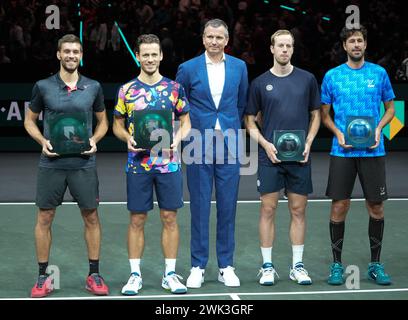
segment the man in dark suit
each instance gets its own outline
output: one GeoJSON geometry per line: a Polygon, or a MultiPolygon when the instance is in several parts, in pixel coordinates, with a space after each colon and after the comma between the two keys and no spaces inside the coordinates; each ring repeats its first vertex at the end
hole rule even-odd
{"type": "Polygon", "coordinates": [[[178,71],[176,79],[185,89],[187,97],[190,103],[190,115],[193,132],[197,134],[194,139],[202,142],[199,151],[195,147],[192,163],[187,165],[187,178],[191,204],[191,251],[192,267],[190,275],[187,281],[187,286],[191,288],[200,288],[204,280],[204,272],[208,261],[209,245],[209,222],[213,181],[215,181],[217,213],[217,234],[216,247],[219,270],[218,280],[227,286],[238,287],[240,282],[234,271],[233,263],[235,218],[240,169],[238,158],[239,154],[238,131],[241,127],[241,120],[247,100],[248,83],[246,66],[243,61],[223,53],[229,39],[227,26],[224,21],[217,19],[212,19],[205,24],[203,35],[203,44],[205,48],[205,53],[180,65],[178,71]]]}

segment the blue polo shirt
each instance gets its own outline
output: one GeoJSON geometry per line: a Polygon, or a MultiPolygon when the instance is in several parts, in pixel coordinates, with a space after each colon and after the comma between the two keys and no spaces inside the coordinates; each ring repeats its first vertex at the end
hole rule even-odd
{"type": "MultiPolygon", "coordinates": [[[[76,88],[69,88],[61,79],[59,73],[37,82],[33,87],[31,100],[29,108],[35,113],[39,113],[43,110],[44,130],[43,134],[46,139],[50,139],[48,130],[47,121],[51,116],[62,113],[83,112],[88,114],[88,123],[92,124],[93,116],[93,112],[100,112],[105,111],[104,98],[101,86],[98,82],[89,78],[80,75],[77,83],[76,88]]],[[[80,155],[74,155],[55,157],[51,158],[42,154],[40,160],[39,167],[62,169],[79,169],[93,167],[95,166],[95,155],[90,156],[80,155]]],[[[92,125],[89,125],[88,130],[89,136],[92,136],[92,125]]]]}

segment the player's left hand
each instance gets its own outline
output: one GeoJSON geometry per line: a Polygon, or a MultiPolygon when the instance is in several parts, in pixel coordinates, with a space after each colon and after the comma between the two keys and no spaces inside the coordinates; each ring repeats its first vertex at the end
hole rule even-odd
{"type": "Polygon", "coordinates": [[[303,153],[301,154],[304,156],[304,160],[298,161],[301,163],[307,163],[309,157],[310,151],[311,146],[310,145],[309,143],[305,143],[305,148],[303,153]]]}
{"type": "Polygon", "coordinates": [[[177,147],[178,149],[179,142],[174,141],[170,146],[170,148],[163,148],[162,151],[162,158],[164,159],[168,159],[172,158],[175,152],[177,152],[177,147]]]}
{"type": "Polygon", "coordinates": [[[91,147],[91,149],[83,152],[81,154],[87,155],[91,155],[96,153],[97,151],[97,147],[95,141],[94,142],[93,138],[89,138],[89,142],[91,147]]]}
{"type": "Polygon", "coordinates": [[[381,129],[377,127],[375,131],[375,143],[374,145],[370,147],[370,149],[374,149],[377,148],[380,142],[381,134],[381,129]]]}

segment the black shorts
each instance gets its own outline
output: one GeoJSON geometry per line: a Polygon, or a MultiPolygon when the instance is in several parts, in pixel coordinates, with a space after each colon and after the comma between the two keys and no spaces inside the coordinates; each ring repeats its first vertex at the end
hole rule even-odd
{"type": "Polygon", "coordinates": [[[287,192],[303,195],[307,195],[313,192],[311,176],[311,166],[310,161],[306,163],[291,162],[274,164],[271,166],[267,166],[259,165],[258,170],[258,179],[257,184],[259,193],[264,194],[277,192],[284,188],[285,188],[287,192]]]}
{"type": "Polygon", "coordinates": [[[331,156],[330,161],[329,175],[326,195],[333,200],[341,200],[350,199],[357,174],[361,183],[365,199],[374,202],[380,202],[385,200],[388,198],[386,185],[385,170],[385,157],[361,157],[351,158],[331,156]]]}
{"type": "Polygon", "coordinates": [[[78,204],[79,208],[84,209],[94,209],[98,207],[99,203],[99,185],[96,167],[81,169],[69,170],[50,168],[39,167],[37,181],[37,186],[36,205],[42,209],[54,209],[62,203],[65,192],[68,186],[71,195],[78,204]]]}

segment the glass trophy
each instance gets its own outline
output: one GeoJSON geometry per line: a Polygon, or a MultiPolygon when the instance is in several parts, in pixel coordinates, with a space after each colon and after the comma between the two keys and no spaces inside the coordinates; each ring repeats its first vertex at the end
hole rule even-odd
{"type": "Polygon", "coordinates": [[[276,156],[279,160],[284,161],[299,161],[304,160],[303,154],[305,146],[305,130],[275,130],[274,133],[273,143],[278,152],[276,156]]]}
{"type": "Polygon", "coordinates": [[[46,121],[49,131],[50,142],[53,147],[52,151],[61,155],[69,155],[80,154],[85,151],[90,150],[88,127],[88,112],[77,112],[75,113],[61,113],[49,116],[46,121]]]}
{"type": "Polygon", "coordinates": [[[375,127],[376,129],[374,118],[369,116],[346,116],[345,144],[350,145],[357,149],[364,149],[370,147],[375,144],[375,127]]]}
{"type": "Polygon", "coordinates": [[[150,150],[159,143],[161,143],[161,149],[170,149],[170,146],[173,142],[172,109],[160,109],[158,110],[134,110],[133,113],[134,137],[136,144],[136,148],[146,149],[150,150]]]}

